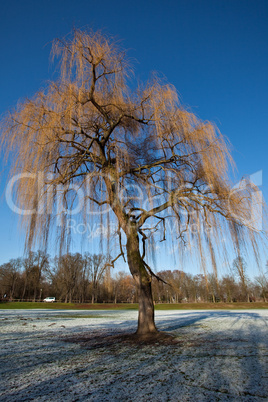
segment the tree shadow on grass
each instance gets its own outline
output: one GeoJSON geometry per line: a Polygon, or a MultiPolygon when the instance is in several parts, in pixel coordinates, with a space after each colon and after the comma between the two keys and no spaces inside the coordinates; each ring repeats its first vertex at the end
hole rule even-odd
{"type": "Polygon", "coordinates": [[[168,337],[151,342],[140,342],[131,335],[127,334],[126,323],[121,323],[112,329],[103,325],[84,334],[64,335],[55,336],[48,343],[48,351],[26,347],[30,362],[32,354],[37,353],[37,360],[35,365],[22,366],[18,364],[13,373],[16,387],[10,387],[2,396],[1,401],[35,400],[80,401],[135,401],[146,400],[163,401],[196,400],[201,401],[216,400],[251,401],[266,400],[268,392],[267,387],[267,338],[265,334],[267,323],[264,316],[254,312],[234,312],[230,313],[224,311],[175,313],[169,321],[163,312],[157,317],[158,327],[163,331],[170,332],[178,337],[167,342],[168,337]],[[33,375],[23,387],[19,387],[20,379],[29,375],[32,371],[33,375]],[[35,368],[43,369],[38,375],[34,374],[35,368]],[[227,326],[221,326],[220,322],[226,319],[227,326]],[[45,361],[51,369],[47,373],[45,361]],[[213,320],[213,325],[205,325],[213,320]]]}

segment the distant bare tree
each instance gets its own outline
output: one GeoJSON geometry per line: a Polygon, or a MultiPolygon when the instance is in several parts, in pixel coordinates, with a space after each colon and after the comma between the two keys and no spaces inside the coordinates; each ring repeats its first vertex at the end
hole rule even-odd
{"type": "Polygon", "coordinates": [[[111,39],[99,33],[86,32],[75,30],[72,36],[54,42],[52,55],[60,57],[59,78],[33,97],[24,101],[2,121],[2,143],[7,154],[12,154],[14,168],[12,174],[23,173],[25,178],[17,181],[17,202],[20,207],[32,211],[31,215],[24,215],[23,220],[27,228],[27,242],[29,249],[35,240],[42,241],[44,246],[56,220],[51,218],[53,209],[62,200],[62,209],[57,211],[57,223],[61,225],[60,250],[68,239],[66,225],[71,208],[76,209],[75,199],[79,199],[79,189],[84,189],[84,200],[91,208],[82,208],[80,215],[84,224],[92,223],[96,216],[92,211],[99,211],[98,219],[103,220],[104,212],[108,207],[106,226],[108,240],[117,237],[119,253],[111,263],[126,255],[129,268],[139,291],[139,305],[138,334],[155,334],[154,309],[151,286],[153,271],[149,265],[148,255],[154,240],[165,240],[170,234],[181,247],[188,242],[188,252],[197,252],[205,272],[208,258],[216,271],[217,251],[220,257],[227,254],[228,248],[222,242],[223,237],[234,245],[235,252],[239,254],[241,245],[252,244],[256,252],[256,232],[249,222],[251,207],[251,185],[246,185],[238,191],[232,192],[228,179],[228,167],[232,162],[225,140],[212,123],[202,121],[179,104],[176,91],[172,86],[155,77],[145,85],[138,85],[136,90],[132,90],[134,84],[128,81],[131,74],[125,54],[111,39]],[[109,222],[116,222],[118,230],[111,232],[109,222]],[[174,230],[169,230],[169,225],[175,223],[174,230]],[[201,234],[207,228],[206,236],[201,234]]]}
{"type": "Polygon", "coordinates": [[[79,301],[81,302],[85,302],[85,299],[86,301],[89,290],[89,282],[90,272],[91,268],[90,259],[87,253],[82,257],[82,264],[81,275],[80,280],[78,286],[79,301]]]}
{"type": "Polygon", "coordinates": [[[249,292],[248,287],[248,279],[246,273],[246,263],[243,257],[239,256],[233,261],[233,266],[234,272],[237,276],[239,278],[242,292],[243,297],[249,302],[250,300],[249,292]]]}
{"type": "Polygon", "coordinates": [[[24,300],[27,293],[29,297],[30,289],[30,283],[31,273],[33,269],[34,265],[33,252],[30,251],[27,257],[23,259],[23,269],[24,267],[23,274],[23,280],[24,284],[23,285],[22,296],[22,300],[24,300]]]}
{"type": "Polygon", "coordinates": [[[120,302],[124,302],[133,303],[135,299],[136,292],[135,291],[135,284],[133,280],[132,276],[128,275],[124,272],[121,271],[116,274],[113,283],[114,281],[114,287],[113,291],[114,295],[114,303],[120,302]]]}
{"type": "Polygon", "coordinates": [[[227,302],[231,302],[231,303],[238,298],[239,294],[239,287],[235,280],[234,276],[232,275],[226,275],[228,276],[224,276],[221,281],[221,285],[222,299],[226,301],[227,302]]]}
{"type": "Polygon", "coordinates": [[[261,291],[260,293],[265,303],[266,301],[267,303],[268,289],[268,276],[264,273],[262,273],[262,274],[256,277],[255,276],[255,281],[258,286],[260,287],[261,291]]]}
{"type": "Polygon", "coordinates": [[[16,291],[18,286],[18,282],[19,282],[21,278],[22,268],[22,261],[21,257],[16,259],[12,259],[7,263],[1,265],[0,268],[0,277],[1,291],[2,297],[5,293],[10,301],[11,300],[12,300],[16,291]]]}
{"type": "Polygon", "coordinates": [[[37,298],[41,299],[41,295],[42,291],[41,284],[42,276],[44,273],[44,271],[48,269],[49,263],[49,255],[40,250],[36,251],[38,252],[33,253],[33,264],[31,274],[31,281],[33,289],[33,300],[34,302],[37,298]]]}
{"type": "Polygon", "coordinates": [[[65,303],[69,302],[70,303],[74,302],[74,297],[78,292],[78,288],[80,285],[81,278],[83,274],[83,262],[82,257],[80,253],[73,254],[66,254],[54,259],[54,282],[57,289],[60,293],[60,299],[64,299],[65,303]]]}
{"type": "Polygon", "coordinates": [[[208,281],[209,297],[214,304],[218,299],[219,302],[219,284],[217,276],[213,273],[210,273],[208,276],[208,281]]]}
{"type": "Polygon", "coordinates": [[[87,258],[89,258],[89,263],[90,267],[89,274],[89,278],[91,290],[91,297],[92,305],[97,299],[97,295],[98,287],[101,281],[103,280],[105,272],[108,267],[108,258],[101,254],[95,254],[93,255],[87,255],[87,258]]]}
{"type": "Polygon", "coordinates": [[[26,258],[22,259],[22,263],[24,268],[23,276],[24,282],[22,294],[22,299],[24,299],[26,295],[35,301],[37,298],[41,299],[41,284],[42,276],[44,272],[48,267],[49,263],[49,256],[41,250],[34,252],[30,251],[26,258]]]}

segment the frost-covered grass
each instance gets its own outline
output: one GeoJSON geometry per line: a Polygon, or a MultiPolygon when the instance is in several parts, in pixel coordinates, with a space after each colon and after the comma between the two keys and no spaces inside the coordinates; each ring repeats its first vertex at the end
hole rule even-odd
{"type": "Polygon", "coordinates": [[[162,401],[262,401],[268,398],[267,372],[268,362],[268,310],[231,311],[156,311],[156,320],[158,328],[176,336],[178,342],[173,344],[136,344],[125,342],[96,342],[97,339],[109,339],[110,335],[123,334],[136,331],[137,311],[114,311],[110,310],[88,311],[44,310],[2,310],[0,314],[1,347],[0,366],[0,376],[1,380],[0,401],[162,401]]]}

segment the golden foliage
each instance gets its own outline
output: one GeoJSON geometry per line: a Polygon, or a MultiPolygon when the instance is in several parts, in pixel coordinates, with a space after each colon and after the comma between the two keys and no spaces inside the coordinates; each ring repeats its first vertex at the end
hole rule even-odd
{"type": "MultiPolygon", "coordinates": [[[[100,210],[108,205],[113,213],[108,215],[117,220],[119,228],[118,232],[122,256],[121,234],[129,235],[135,231],[141,235],[144,247],[143,260],[145,256],[147,240],[160,230],[164,241],[166,233],[166,221],[175,219],[177,223],[175,237],[188,243],[191,250],[199,254],[202,266],[206,270],[207,251],[216,272],[217,253],[225,258],[229,252],[221,239],[230,238],[236,252],[240,256],[240,247],[251,245],[258,256],[257,233],[250,221],[252,194],[255,190],[251,184],[243,185],[239,191],[233,191],[228,179],[228,167],[233,164],[227,142],[212,122],[202,121],[179,103],[175,88],[155,77],[145,85],[133,90],[132,73],[124,52],[110,39],[101,34],[76,30],[71,37],[55,41],[53,45],[53,58],[60,58],[59,78],[34,96],[21,102],[15,110],[7,114],[1,125],[1,144],[8,155],[12,155],[13,169],[11,174],[24,173],[33,175],[17,182],[18,203],[25,209],[36,209],[34,215],[22,217],[27,229],[27,241],[30,248],[34,239],[47,241],[50,227],[55,223],[54,207],[61,196],[66,208],[75,202],[77,188],[85,189],[86,201],[90,203],[91,212],[95,209],[100,210]],[[194,235],[191,229],[193,224],[198,228],[194,235]],[[202,235],[204,226],[212,229],[202,235]],[[137,191],[141,191],[143,197],[137,198],[137,191]],[[75,185],[75,194],[70,194],[75,185]]],[[[66,233],[65,223],[68,213],[63,210],[57,212],[61,220],[60,236],[63,243],[66,233]]],[[[84,207],[80,214],[83,223],[97,218],[84,207]]]]}

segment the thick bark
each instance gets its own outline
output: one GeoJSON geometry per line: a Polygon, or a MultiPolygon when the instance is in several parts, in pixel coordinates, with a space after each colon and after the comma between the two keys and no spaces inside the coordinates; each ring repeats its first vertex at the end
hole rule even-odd
{"type": "Polygon", "coordinates": [[[151,277],[146,269],[140,253],[139,244],[139,239],[137,229],[134,224],[131,228],[131,222],[124,212],[117,194],[117,190],[115,185],[116,179],[115,171],[112,171],[110,167],[108,173],[111,178],[105,177],[105,181],[109,195],[110,203],[117,218],[127,237],[127,258],[130,271],[135,281],[138,290],[139,298],[139,312],[137,334],[142,335],[153,334],[158,332],[155,326],[154,317],[154,307],[151,284],[151,277]]]}
{"type": "Polygon", "coordinates": [[[157,333],[157,331],[154,320],[154,306],[152,294],[151,281],[151,277],[147,271],[142,260],[139,248],[139,243],[138,234],[133,231],[132,233],[127,236],[127,254],[128,264],[132,275],[135,281],[139,294],[139,312],[137,334],[140,335],[144,335],[157,333]]]}

